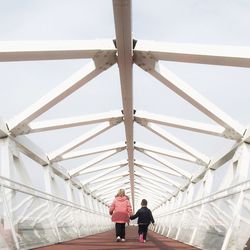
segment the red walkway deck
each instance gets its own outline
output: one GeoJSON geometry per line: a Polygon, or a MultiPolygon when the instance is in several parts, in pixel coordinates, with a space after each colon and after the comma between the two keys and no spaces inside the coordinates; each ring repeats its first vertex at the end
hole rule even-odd
{"type": "Polygon", "coordinates": [[[197,250],[197,248],[181,243],[159,235],[153,232],[149,231],[148,236],[148,240],[146,243],[142,243],[138,242],[137,227],[126,227],[126,242],[115,242],[115,235],[114,231],[111,231],[90,236],[71,241],[66,242],[46,247],[40,248],[35,249],[38,250],[98,250],[109,250],[114,249],[118,250],[127,249],[131,249],[135,250],[139,249],[156,250],[162,249],[167,250],[197,250]]]}

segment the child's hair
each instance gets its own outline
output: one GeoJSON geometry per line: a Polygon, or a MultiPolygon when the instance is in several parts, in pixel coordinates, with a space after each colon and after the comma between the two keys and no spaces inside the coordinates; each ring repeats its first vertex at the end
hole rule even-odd
{"type": "Polygon", "coordinates": [[[116,197],[120,196],[119,197],[125,196],[125,190],[123,189],[119,189],[117,194],[116,197]]]}
{"type": "Polygon", "coordinates": [[[143,206],[147,206],[147,200],[146,199],[142,199],[141,204],[143,206]]]}

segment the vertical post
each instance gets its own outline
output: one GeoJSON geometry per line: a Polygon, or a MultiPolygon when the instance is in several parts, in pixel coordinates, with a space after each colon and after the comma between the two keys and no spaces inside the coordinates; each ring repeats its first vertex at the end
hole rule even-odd
{"type": "MultiPolygon", "coordinates": [[[[213,182],[214,170],[209,169],[206,173],[203,179],[201,188],[200,192],[201,191],[199,195],[202,197],[200,198],[202,198],[210,194],[211,192],[213,182]]],[[[202,216],[203,216],[204,204],[202,203],[199,214],[198,218],[198,222],[192,234],[189,244],[192,245],[193,245],[194,240],[198,229],[200,227],[202,216]]]]}
{"type": "MultiPolygon", "coordinates": [[[[72,184],[71,180],[67,180],[66,182],[65,180],[66,188],[67,200],[73,203],[74,201],[75,203],[74,189],[72,188],[74,188],[72,184]]],[[[77,221],[75,217],[75,215],[73,211],[74,211],[74,208],[71,208],[71,214],[75,227],[76,228],[78,237],[80,237],[80,233],[77,221]]]]}
{"type": "Polygon", "coordinates": [[[7,200],[5,194],[4,189],[3,191],[3,187],[1,184],[1,191],[0,191],[3,195],[4,210],[6,211],[6,215],[5,215],[7,219],[8,223],[8,227],[10,227],[13,237],[16,247],[19,250],[20,248],[19,244],[14,227],[12,215],[9,209],[7,200]]]}
{"type": "MultiPolygon", "coordinates": [[[[13,146],[14,146],[9,138],[4,138],[0,139],[0,175],[9,179],[12,177],[14,168],[14,152],[17,156],[19,152],[15,151],[13,146]]],[[[14,227],[12,209],[13,208],[12,204],[12,200],[13,190],[10,190],[8,193],[5,188],[1,185],[1,192],[3,196],[3,200],[4,204],[3,211],[4,217],[6,217],[6,220],[4,220],[4,229],[6,230],[10,229],[16,246],[18,250],[19,249],[19,245],[16,233],[14,227]]]]}
{"type": "MultiPolygon", "coordinates": [[[[47,165],[43,167],[44,178],[45,186],[45,192],[49,194],[53,195],[53,193],[54,187],[53,189],[54,181],[54,176],[52,172],[51,167],[48,165],[47,165]]],[[[48,213],[50,213],[50,217],[52,222],[52,226],[53,226],[56,233],[57,239],[58,237],[58,242],[61,242],[62,240],[60,235],[56,218],[56,215],[54,211],[53,205],[53,201],[51,200],[49,203],[49,209],[48,213]]]]}
{"type": "MultiPolygon", "coordinates": [[[[190,202],[193,195],[193,185],[195,184],[191,183],[190,184],[188,187],[182,194],[184,196],[182,202],[183,200],[182,205],[185,205],[190,202]]],[[[183,223],[184,218],[185,218],[186,211],[185,209],[182,213],[181,220],[176,234],[175,239],[178,240],[180,233],[183,223]]]]}
{"type": "MultiPolygon", "coordinates": [[[[246,181],[249,177],[250,152],[250,148],[249,144],[243,143],[237,150],[232,160],[232,164],[231,166],[233,169],[232,174],[233,172],[233,178],[231,182],[233,184],[241,183],[242,182],[246,181]]],[[[239,222],[239,216],[240,210],[242,206],[244,198],[244,193],[242,190],[241,192],[238,199],[232,219],[232,220],[225,236],[223,244],[221,250],[226,250],[228,247],[229,242],[231,237],[234,232],[234,230],[233,230],[239,222]]]]}

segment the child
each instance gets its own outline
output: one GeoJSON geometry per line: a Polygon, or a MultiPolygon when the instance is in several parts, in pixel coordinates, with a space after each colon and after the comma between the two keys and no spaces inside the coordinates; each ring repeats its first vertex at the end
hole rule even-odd
{"type": "Polygon", "coordinates": [[[152,222],[154,225],[154,219],[152,215],[151,210],[147,208],[147,201],[146,199],[142,199],[141,204],[142,207],[137,211],[135,215],[129,217],[132,220],[138,217],[138,227],[139,241],[143,243],[144,242],[145,244],[149,224],[152,222]]]}
{"type": "Polygon", "coordinates": [[[130,202],[128,198],[125,194],[125,190],[124,189],[120,189],[117,194],[109,209],[110,216],[111,214],[112,216],[112,221],[116,223],[115,225],[116,233],[116,239],[118,242],[120,241],[124,242],[125,240],[125,223],[128,223],[129,221],[129,217],[132,213],[132,210],[130,202]]]}

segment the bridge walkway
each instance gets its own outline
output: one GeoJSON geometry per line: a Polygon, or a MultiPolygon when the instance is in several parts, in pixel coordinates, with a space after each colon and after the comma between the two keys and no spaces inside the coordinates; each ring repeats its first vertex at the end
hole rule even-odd
{"type": "Polygon", "coordinates": [[[198,248],[193,247],[160,235],[154,232],[150,231],[148,233],[148,238],[146,243],[142,243],[138,242],[137,227],[133,226],[128,226],[130,227],[126,227],[126,242],[115,242],[115,234],[114,230],[85,237],[74,240],[53,245],[45,247],[37,248],[35,250],[109,250],[113,249],[120,250],[124,249],[128,250],[130,249],[137,250],[138,249],[156,250],[162,249],[167,250],[197,250],[198,248]]]}

